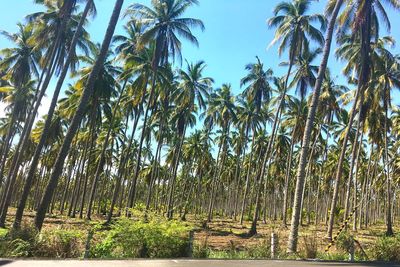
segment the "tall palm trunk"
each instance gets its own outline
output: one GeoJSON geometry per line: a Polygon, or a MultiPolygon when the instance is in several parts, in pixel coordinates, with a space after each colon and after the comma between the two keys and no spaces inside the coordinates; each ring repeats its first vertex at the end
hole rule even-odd
{"type": "Polygon", "coordinates": [[[48,113],[39,142],[35,150],[29,170],[26,178],[24,188],[17,209],[13,226],[14,228],[18,228],[22,219],[23,214],[25,206],[30,190],[39,161],[42,150],[46,140],[48,136],[51,123],[57,103],[58,97],[67,74],[72,60],[77,42],[81,35],[82,34],[83,26],[89,11],[92,6],[93,0],[88,0],[83,13],[81,17],[77,28],[72,40],[69,52],[63,68],[56,86],[54,90],[52,100],[49,109],[48,113]]]}
{"type": "Polygon", "coordinates": [[[332,239],[333,230],[334,222],[334,212],[336,207],[343,167],[343,162],[344,162],[348,139],[357,109],[358,102],[360,102],[358,109],[360,113],[364,100],[364,91],[368,85],[370,74],[370,51],[371,29],[371,16],[372,0],[365,0],[365,5],[364,9],[365,14],[365,18],[362,23],[361,30],[361,67],[359,81],[357,90],[353,106],[343,142],[342,147],[341,153],[339,159],[335,180],[335,186],[333,195],[332,199],[330,216],[327,233],[327,238],[332,239]],[[360,101],[357,100],[360,98],[360,101]]]}
{"type": "Polygon", "coordinates": [[[94,90],[95,81],[103,65],[117,24],[124,0],[116,0],[115,6],[109,23],[101,49],[99,55],[93,68],[81,97],[80,102],[71,123],[60,150],[53,168],[48,185],[47,185],[45,193],[39,206],[35,219],[35,225],[38,230],[41,230],[48,206],[50,201],[57,186],[59,178],[62,172],[65,159],[67,156],[73,139],[78,129],[80,123],[85,113],[86,107],[94,90]]]}
{"type": "Polygon", "coordinates": [[[303,145],[301,149],[299,160],[299,165],[297,173],[297,177],[293,208],[290,232],[287,250],[290,253],[294,253],[297,251],[298,231],[300,219],[302,194],[305,178],[305,172],[307,163],[308,147],[310,143],[312,129],[313,129],[315,117],[321,91],[322,83],[324,79],[328,61],[330,53],[334,28],[338,14],[344,0],[337,0],[328,25],[324,48],[323,51],[322,59],[315,85],[310,108],[308,114],[303,140],[303,145]]]}

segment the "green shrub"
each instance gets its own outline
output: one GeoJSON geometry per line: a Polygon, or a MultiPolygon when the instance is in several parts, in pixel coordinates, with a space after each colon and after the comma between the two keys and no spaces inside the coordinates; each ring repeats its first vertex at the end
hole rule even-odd
{"type": "Polygon", "coordinates": [[[175,222],[162,221],[158,220],[147,223],[134,221],[126,219],[122,219],[115,223],[105,238],[93,246],[91,253],[91,257],[110,258],[161,258],[183,257],[187,255],[189,228],[181,223],[175,222]]]}
{"type": "Polygon", "coordinates": [[[35,257],[65,258],[76,258],[82,256],[84,249],[85,235],[82,231],[65,229],[52,229],[50,230],[45,230],[39,235],[38,235],[35,253],[35,257]]]}
{"type": "Polygon", "coordinates": [[[0,228],[0,239],[4,238],[8,233],[9,232],[8,229],[0,228]]]}
{"type": "Polygon", "coordinates": [[[390,237],[380,237],[376,242],[372,250],[374,257],[376,260],[385,261],[400,262],[400,235],[396,235],[398,236],[390,237]]]}
{"type": "Polygon", "coordinates": [[[36,241],[37,232],[34,228],[24,225],[20,229],[16,230],[12,229],[8,231],[7,230],[3,232],[0,238],[0,257],[27,257],[32,256],[35,247],[36,241]]]}
{"type": "Polygon", "coordinates": [[[31,255],[32,249],[33,248],[31,243],[28,241],[27,241],[20,239],[15,239],[9,242],[8,243],[8,248],[7,257],[27,257],[31,255]]]}
{"type": "Polygon", "coordinates": [[[337,241],[336,242],[337,247],[345,252],[350,253],[355,250],[354,245],[355,245],[354,241],[354,237],[347,231],[343,231],[338,237],[337,241]]]}

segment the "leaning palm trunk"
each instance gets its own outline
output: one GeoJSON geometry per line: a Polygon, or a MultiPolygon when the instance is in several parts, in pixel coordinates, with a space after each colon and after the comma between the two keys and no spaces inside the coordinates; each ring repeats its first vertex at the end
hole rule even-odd
{"type": "Polygon", "coordinates": [[[362,95],[364,94],[363,89],[361,93],[359,88],[357,90],[356,95],[347,127],[345,131],[345,135],[342,143],[342,147],[339,159],[335,177],[335,183],[333,195],[331,204],[329,221],[328,225],[327,238],[332,239],[333,228],[334,222],[334,212],[336,208],[337,201],[340,188],[340,182],[342,174],[343,166],[346,154],[348,141],[355,115],[359,109],[357,109],[358,104],[360,101],[360,106],[365,97],[360,97],[360,93],[362,95]]]}
{"type": "Polygon", "coordinates": [[[69,52],[63,68],[53,94],[52,101],[50,105],[48,113],[42,133],[38,144],[35,150],[25,183],[21,197],[18,206],[13,226],[14,228],[18,228],[22,219],[23,213],[25,206],[30,190],[39,161],[42,150],[49,133],[49,131],[60,91],[63,84],[71,63],[77,42],[82,32],[84,23],[90,9],[92,5],[92,0],[88,0],[87,4],[81,17],[77,28],[72,40],[69,52]]]}
{"type": "Polygon", "coordinates": [[[293,253],[297,251],[298,231],[300,219],[302,192],[303,191],[305,176],[305,171],[307,163],[308,147],[310,143],[312,129],[313,129],[315,117],[321,91],[322,84],[325,74],[330,53],[334,28],[338,14],[344,0],[337,0],[333,12],[330,19],[327,31],[321,64],[318,73],[312,98],[312,100],[307,119],[306,126],[303,138],[303,145],[300,154],[295,193],[293,207],[292,218],[287,250],[289,253],[293,253]]]}
{"type": "Polygon", "coordinates": [[[55,190],[62,172],[65,159],[67,157],[71,144],[85,113],[86,107],[94,90],[95,82],[105,60],[120,14],[124,0],[116,0],[115,6],[109,23],[99,55],[93,68],[81,97],[80,102],[77,109],[59,152],[52,171],[49,182],[46,188],[45,192],[38,209],[35,219],[35,225],[38,230],[41,230],[48,206],[55,190]]]}
{"type": "Polygon", "coordinates": [[[371,0],[365,0],[365,13],[367,14],[365,19],[362,23],[361,30],[361,65],[360,76],[357,90],[353,106],[343,142],[338,164],[335,180],[335,186],[331,204],[330,217],[328,226],[327,235],[328,239],[332,239],[333,228],[334,224],[334,217],[338,196],[340,183],[347,146],[348,139],[357,109],[358,102],[360,102],[359,105],[358,111],[360,114],[364,99],[364,91],[368,85],[370,73],[370,59],[371,15],[371,11],[372,5],[371,0]],[[358,101],[359,97],[361,101],[358,101]]]}

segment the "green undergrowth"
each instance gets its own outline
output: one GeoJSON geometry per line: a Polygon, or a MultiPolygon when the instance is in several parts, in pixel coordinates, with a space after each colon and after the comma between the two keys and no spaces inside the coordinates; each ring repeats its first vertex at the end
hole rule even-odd
{"type": "Polygon", "coordinates": [[[29,226],[25,225],[18,230],[0,230],[0,257],[9,258],[27,258],[31,257],[40,258],[81,258],[85,256],[93,258],[110,258],[114,259],[121,258],[175,258],[191,256],[191,246],[189,246],[189,233],[192,227],[186,223],[153,218],[146,222],[129,219],[120,219],[107,226],[100,224],[92,224],[88,226],[88,230],[79,230],[72,228],[65,229],[61,227],[48,229],[44,229],[39,233],[29,226]]]}
{"type": "Polygon", "coordinates": [[[94,258],[173,258],[186,257],[191,253],[189,250],[189,233],[191,228],[185,224],[180,222],[163,220],[159,219],[148,222],[134,222],[128,219],[121,219],[111,225],[109,231],[101,232],[94,236],[94,244],[91,249],[90,256],[94,258]]]}
{"type": "MultiPolygon", "coordinates": [[[[19,231],[0,229],[0,257],[5,258],[84,258],[111,259],[144,258],[176,258],[189,257],[207,259],[271,259],[271,247],[269,235],[259,239],[247,245],[237,241],[231,241],[227,247],[216,249],[208,243],[208,234],[204,240],[191,240],[190,233],[195,230],[195,225],[185,222],[173,220],[169,221],[161,217],[149,215],[146,220],[134,220],[130,218],[118,219],[107,225],[87,222],[79,229],[61,225],[56,228],[44,228],[41,233],[24,224],[19,231]]],[[[275,259],[311,259],[341,261],[349,261],[350,253],[354,251],[354,261],[369,261],[374,260],[383,261],[400,262],[400,235],[389,237],[384,236],[382,232],[376,233],[378,237],[375,242],[366,246],[359,243],[356,236],[351,231],[343,231],[329,252],[325,253],[315,234],[301,237],[297,254],[287,254],[285,250],[286,246],[282,240],[276,244],[275,259]]],[[[143,218],[143,214],[132,213],[132,218],[143,218]]]]}

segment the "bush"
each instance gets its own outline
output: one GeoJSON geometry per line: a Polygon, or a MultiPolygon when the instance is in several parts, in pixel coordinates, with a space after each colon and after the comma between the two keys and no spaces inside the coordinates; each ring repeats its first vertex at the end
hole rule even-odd
{"type": "Polygon", "coordinates": [[[385,261],[400,262],[400,235],[396,235],[398,236],[390,237],[380,237],[376,242],[372,250],[375,259],[382,261],[385,261]]]}
{"type": "Polygon", "coordinates": [[[7,234],[0,238],[0,257],[40,257],[63,258],[73,258],[80,257],[83,251],[82,246],[84,238],[81,232],[73,230],[55,229],[42,231],[39,235],[34,228],[27,226],[22,226],[21,229],[15,230],[11,229],[7,234]]]}
{"type": "Polygon", "coordinates": [[[32,245],[30,242],[20,239],[14,239],[8,243],[8,251],[6,256],[9,257],[26,257],[30,256],[32,249],[32,245]]]}
{"type": "Polygon", "coordinates": [[[85,235],[82,231],[61,229],[53,229],[44,231],[38,236],[37,241],[35,255],[37,257],[64,258],[76,258],[82,256],[84,249],[85,235]]]}
{"type": "Polygon", "coordinates": [[[345,252],[350,253],[355,250],[354,246],[355,244],[353,235],[349,234],[349,232],[345,231],[343,231],[338,237],[337,241],[336,242],[337,247],[344,251],[345,252]]]}
{"type": "Polygon", "coordinates": [[[153,221],[148,223],[138,222],[126,219],[121,219],[112,226],[110,231],[102,241],[93,246],[91,253],[91,257],[110,258],[161,258],[183,257],[187,255],[189,228],[181,223],[164,221],[153,221]]]}
{"type": "Polygon", "coordinates": [[[3,232],[0,238],[0,257],[27,257],[32,256],[35,248],[36,240],[37,233],[35,229],[24,225],[20,229],[16,230],[12,229],[13,230],[3,232]]]}

